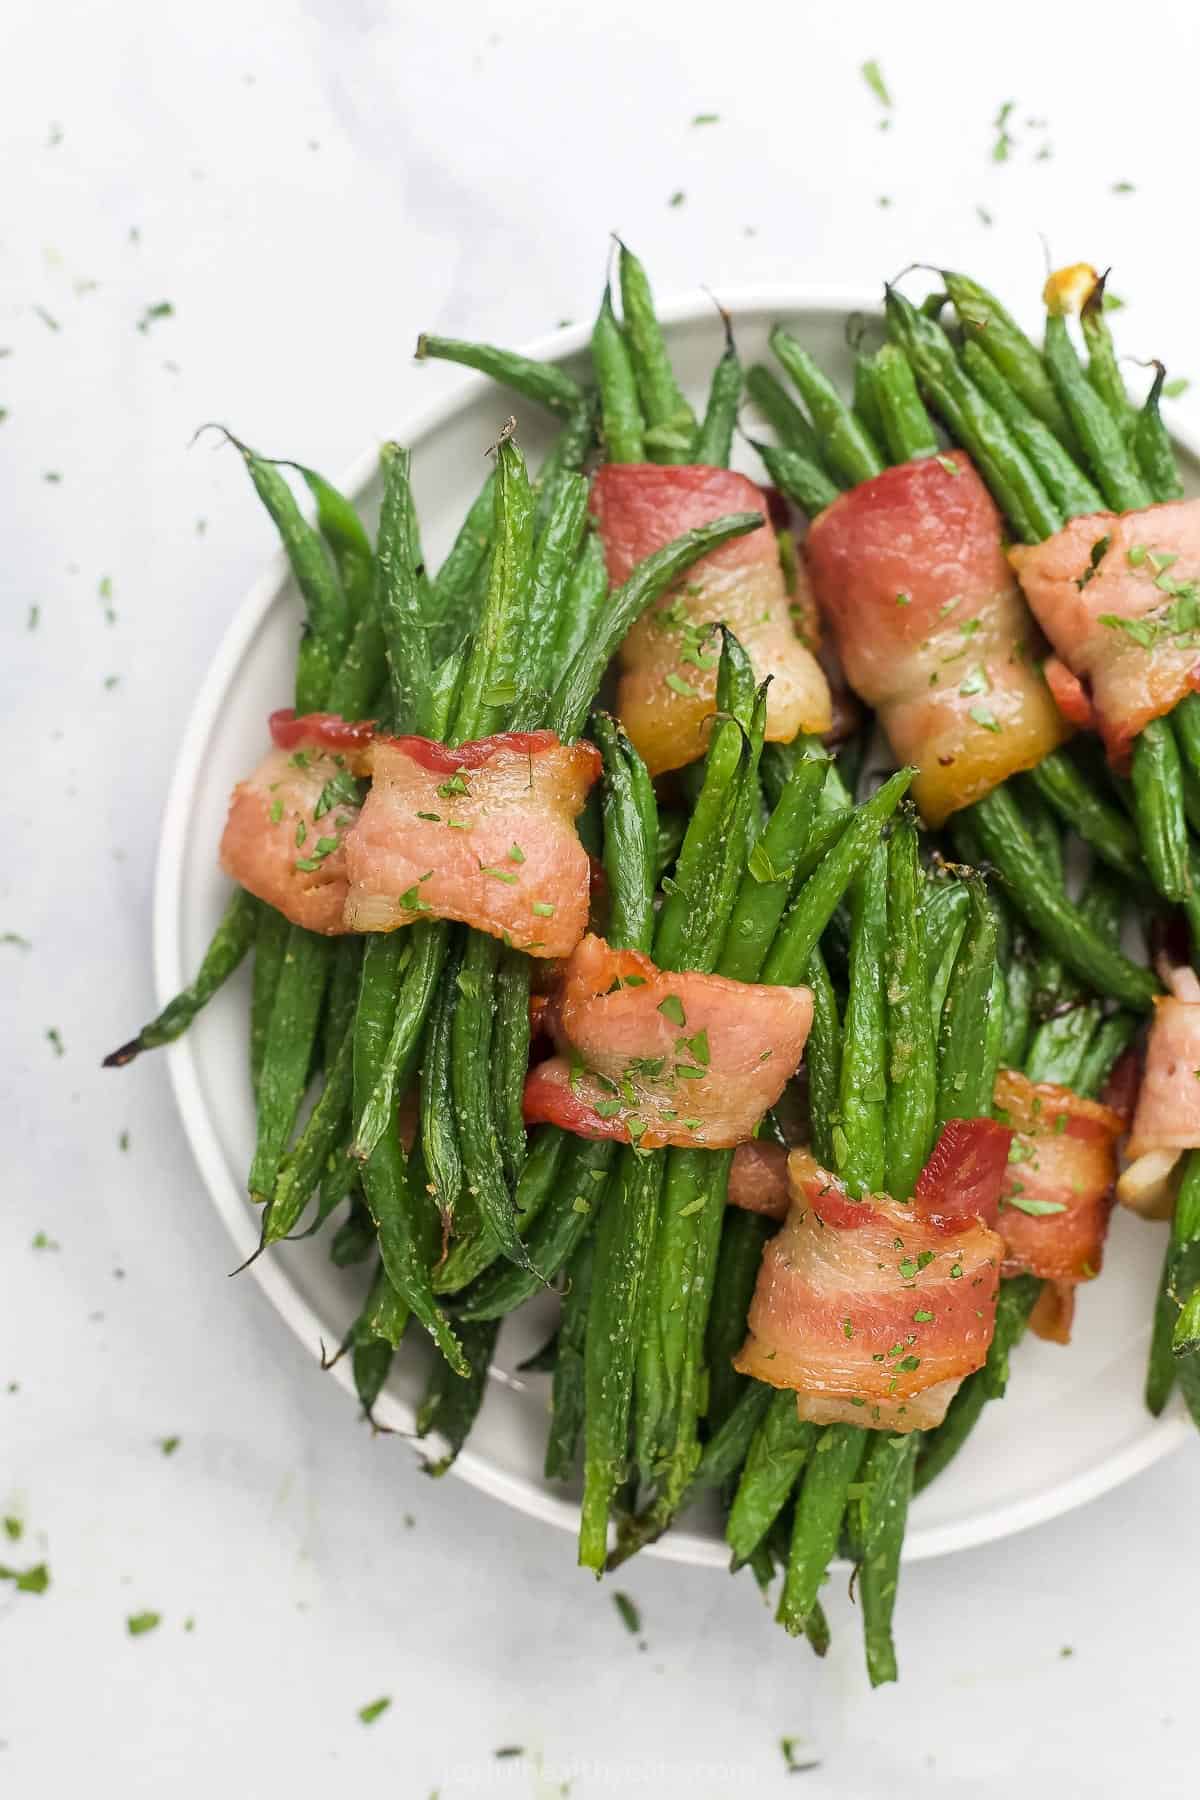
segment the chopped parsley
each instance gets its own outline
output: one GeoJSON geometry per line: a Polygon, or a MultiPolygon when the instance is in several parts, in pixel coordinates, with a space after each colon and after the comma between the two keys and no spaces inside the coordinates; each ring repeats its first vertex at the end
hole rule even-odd
{"type": "Polygon", "coordinates": [[[6,1535],[10,1541],[19,1541],[23,1535],[24,1529],[23,1523],[19,1518],[10,1515],[5,1517],[3,1521],[3,1527],[6,1535]]]}
{"type": "MultiPolygon", "coordinates": [[[[947,474],[957,476],[960,468],[951,456],[943,454],[938,454],[935,459],[947,474]]],[[[961,601],[961,596],[957,596],[941,609],[944,613],[950,610],[961,601]]]]}
{"type": "Polygon", "coordinates": [[[692,127],[711,125],[720,122],[720,115],[714,112],[707,112],[694,115],[691,121],[692,127]]]}
{"type": "Polygon", "coordinates": [[[170,1456],[174,1454],[181,1442],[180,1436],[172,1435],[159,1440],[159,1447],[163,1456],[170,1456]]]}
{"type": "Polygon", "coordinates": [[[678,995],[668,994],[658,1005],[657,1010],[672,1023],[682,1028],[686,1025],[686,1017],[682,1003],[678,995]]]}
{"type": "Polygon", "coordinates": [[[991,709],[983,706],[975,706],[969,709],[969,715],[972,720],[983,728],[997,734],[1001,732],[1002,728],[991,709]]]}
{"type": "Polygon", "coordinates": [[[1033,1199],[1016,1194],[1010,1194],[1004,1198],[1002,1204],[1017,1209],[1030,1216],[1040,1216],[1063,1213],[1067,1210],[1066,1203],[1033,1199]]]}
{"type": "Polygon", "coordinates": [[[934,1316],[931,1310],[925,1309],[919,1309],[913,1313],[912,1317],[914,1323],[925,1323],[932,1322],[934,1316]]]}
{"type": "Polygon", "coordinates": [[[1189,378],[1181,377],[1176,377],[1165,382],[1162,391],[1163,395],[1170,398],[1175,398],[1180,396],[1188,390],[1191,384],[1189,378]]]}
{"type": "Polygon", "coordinates": [[[911,605],[911,595],[905,592],[898,592],[895,597],[895,605],[905,607],[911,605]]]}
{"type": "Polygon", "coordinates": [[[975,664],[968,670],[958,690],[960,696],[969,697],[990,691],[991,685],[987,672],[981,664],[975,664]]]}
{"type": "Polygon", "coordinates": [[[467,795],[469,791],[465,779],[461,773],[456,773],[446,781],[438,785],[437,792],[440,797],[445,798],[461,795],[467,795]]]}
{"type": "Polygon", "coordinates": [[[891,96],[881,72],[880,65],[876,59],[870,59],[861,65],[861,73],[864,80],[881,105],[890,109],[893,104],[891,96]]]}
{"type": "Polygon", "coordinates": [[[508,852],[508,856],[510,860],[518,864],[523,864],[526,860],[525,854],[519,845],[515,841],[511,846],[508,852]]]}
{"type": "Polygon", "coordinates": [[[167,301],[160,301],[146,307],[137,323],[137,330],[144,335],[148,333],[151,325],[160,320],[174,316],[174,305],[167,301]]]}
{"type": "Polygon", "coordinates": [[[1005,162],[1009,159],[1015,141],[1007,128],[1007,123],[1014,109],[1015,102],[1006,101],[999,109],[993,123],[993,128],[997,134],[992,149],[992,160],[998,163],[1005,162]]]}
{"type": "MultiPolygon", "coordinates": [[[[357,780],[346,770],[341,770],[325,783],[313,809],[313,819],[317,821],[336,806],[343,805],[357,808],[361,801],[357,780]]],[[[437,815],[417,815],[432,817],[436,819],[437,815]]]]}
{"type": "Polygon", "coordinates": [[[666,675],[665,682],[669,689],[682,697],[693,698],[697,697],[695,689],[682,677],[673,671],[666,675]]]}
{"type": "Polygon", "coordinates": [[[613,1598],[618,1614],[627,1631],[632,1635],[637,1635],[641,1629],[640,1615],[634,1602],[628,1595],[622,1592],[615,1592],[613,1598]]]}
{"type": "Polygon", "coordinates": [[[44,1594],[50,1583],[49,1569],[45,1563],[40,1563],[23,1570],[0,1564],[0,1579],[14,1582],[16,1591],[35,1594],[44,1594]]]}
{"type": "Polygon", "coordinates": [[[492,877],[508,885],[517,885],[519,879],[515,872],[481,864],[480,869],[481,873],[492,877]]]}
{"type": "Polygon", "coordinates": [[[126,1628],[129,1636],[136,1637],[143,1635],[157,1629],[161,1622],[161,1614],[152,1610],[146,1610],[127,1617],[126,1628]]]}
{"type": "Polygon", "coordinates": [[[358,1718],[365,1725],[371,1724],[390,1708],[392,1701],[391,1696],[382,1696],[377,1699],[365,1705],[358,1709],[358,1718]]]}
{"type": "Polygon", "coordinates": [[[534,914],[541,917],[553,917],[555,913],[556,909],[555,905],[542,901],[534,901],[531,909],[534,914]]]}

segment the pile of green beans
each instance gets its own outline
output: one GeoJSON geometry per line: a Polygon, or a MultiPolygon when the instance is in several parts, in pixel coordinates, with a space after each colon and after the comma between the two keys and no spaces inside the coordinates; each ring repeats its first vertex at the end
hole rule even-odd
{"type": "MultiPolygon", "coordinates": [[[[791,387],[763,364],[743,372],[729,319],[701,417],[680,390],[643,264],[622,244],[591,335],[591,378],[493,346],[422,335],[416,354],[473,368],[558,419],[558,438],[532,480],[510,423],[501,430],[487,478],[437,572],[426,569],[407,450],[383,446],[381,521],[373,544],[352,505],[315,471],[236,447],[280,538],[305,608],[294,703],[457,744],[495,732],[552,728],[567,742],[587,731],[600,750],[604,776],[579,830],[606,873],[601,929],[611,946],[649,952],[660,968],[812,989],[814,1010],[805,1068],[808,1142],[851,1193],[909,1196],[946,1121],[989,1114],[1000,1063],[1096,1096],[1158,988],[1117,946],[1124,906],[1182,902],[1199,924],[1200,698],[1142,734],[1129,785],[1100,788],[1075,750],[1057,754],[954,820],[950,835],[963,862],[999,875],[924,859],[903,769],[869,791],[861,741],[837,764],[817,741],[765,746],[766,696],[738,639],[722,628],[716,714],[702,765],[659,792],[619,721],[595,707],[606,669],[629,628],[696,560],[760,523],[757,512],[716,520],[653,554],[613,593],[588,515],[587,460],[728,467],[744,391],[777,440],[758,447],[772,481],[810,517],[888,466],[939,454],[934,414],[971,453],[1017,536],[1034,543],[1080,512],[1170,497],[1179,485],[1158,410],[1162,370],[1140,412],[1128,401],[1101,307],[1085,310],[1086,371],[1057,319],[1040,353],[981,287],[945,274],[963,341],[889,289],[887,343],[857,350],[849,405],[793,334],[777,326],[770,346],[791,387]],[[1091,845],[1093,865],[1078,905],[1067,896],[1063,822],[1091,845]],[[308,523],[282,471],[298,474],[316,510],[308,523]]],[[[800,1421],[794,1397],[734,1370],[770,1221],[725,1206],[732,1152],[595,1143],[546,1126],[527,1136],[521,1110],[530,1049],[530,959],[486,934],[431,918],[385,936],[319,938],[240,890],[232,897],[192,985],[105,1062],[114,1067],[180,1036],[251,951],[250,1072],[258,1122],[248,1190],[262,1209],[261,1250],[325,1227],[336,1266],[366,1265],[370,1286],[340,1345],[369,1422],[413,1318],[434,1342],[416,1435],[441,1440],[428,1472],[451,1468],[476,1422],[504,1318],[555,1285],[560,1322],[533,1364],[553,1377],[545,1476],[583,1481],[578,1561],[599,1575],[658,1537],[701,1492],[720,1495],[732,1565],[781,1582],[776,1617],[823,1655],[830,1639],[819,1591],[837,1554],[855,1563],[870,1681],[895,1680],[894,1611],[909,1501],[957,1455],[989,1399],[999,1398],[1041,1285],[1029,1276],[1003,1281],[987,1363],[964,1382],[937,1430],[902,1434],[800,1421]],[[416,1117],[410,1149],[398,1123],[402,1104],[416,1117]]],[[[1146,1397],[1157,1411],[1176,1380],[1200,1419],[1200,1158],[1189,1159],[1164,1271],[1146,1397]]],[[[761,1129],[793,1143],[791,1088],[761,1129]]]]}

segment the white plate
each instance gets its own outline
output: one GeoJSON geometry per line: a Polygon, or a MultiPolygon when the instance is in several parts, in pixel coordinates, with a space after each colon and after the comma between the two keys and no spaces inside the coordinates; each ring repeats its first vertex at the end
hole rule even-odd
{"type": "MultiPolygon", "coordinates": [[[[1080,1505],[1151,1464],[1186,1437],[1191,1429],[1178,1410],[1154,1422],[1142,1407],[1141,1388],[1163,1233],[1122,1213],[1114,1220],[1103,1278],[1081,1292],[1074,1343],[1067,1350],[1030,1340],[1020,1347],[1006,1403],[991,1407],[955,1464],[914,1504],[904,1555],[913,1561],[995,1539],[1080,1505]]],[[[164,1002],[191,978],[228,894],[214,856],[232,786],[264,754],[266,715],[290,697],[300,607],[280,556],[238,610],[197,698],[171,785],[158,864],[154,932],[157,986],[164,1002]]],[[[243,1191],[255,1133],[245,1058],[249,977],[243,970],[168,1055],[185,1127],[206,1182],[242,1261],[257,1245],[259,1222],[243,1191]]],[[[574,1491],[544,1482],[541,1471],[548,1397],[546,1377],[515,1375],[516,1366],[545,1337],[553,1303],[540,1300],[506,1323],[481,1416],[455,1470],[472,1484],[527,1513],[574,1532],[578,1516],[574,1491]]],[[[436,565],[486,473],[484,453],[510,406],[491,384],[475,376],[396,435],[414,450],[414,480],[427,553],[436,565]]],[[[339,1341],[361,1297],[363,1271],[338,1272],[327,1259],[327,1237],[278,1249],[252,1265],[253,1276],[314,1357],[339,1341]]],[[[746,364],[765,357],[771,324],[789,318],[818,359],[847,385],[851,374],[843,329],[848,311],[873,311],[874,302],[784,289],[724,294],[746,364]]],[[[674,365],[688,397],[700,404],[723,337],[711,300],[698,296],[663,308],[674,365]]],[[[411,1433],[428,1352],[414,1329],[377,1409],[382,1424],[411,1433]]],[[[681,1561],[722,1566],[728,1556],[710,1520],[670,1533],[653,1553],[681,1561]]],[[[586,348],[588,329],[578,325],[533,344],[530,354],[571,362],[586,348]]],[[[514,400],[524,449],[536,463],[553,430],[531,405],[514,400]]],[[[375,452],[357,462],[341,486],[371,507],[377,499],[375,452]]],[[[350,1394],[352,1381],[343,1361],[333,1375],[350,1394]]]]}

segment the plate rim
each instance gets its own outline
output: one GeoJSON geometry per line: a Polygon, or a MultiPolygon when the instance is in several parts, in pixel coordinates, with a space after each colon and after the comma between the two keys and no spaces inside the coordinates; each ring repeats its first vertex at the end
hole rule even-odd
{"type": "MultiPolygon", "coordinates": [[[[185,984],[182,954],[183,873],[188,827],[208,743],[219,724],[223,702],[244,657],[290,578],[285,556],[277,550],[235,610],[196,692],[175,758],[165,803],[153,884],[152,927],[154,985],[160,1006],[185,984]]],[[[1176,1410],[1150,1422],[1137,1441],[1038,1495],[973,1514],[969,1520],[913,1529],[905,1541],[903,1562],[922,1561],[998,1540],[1057,1517],[1113,1489],[1160,1460],[1191,1436],[1190,1423],[1176,1410]]],[[[186,1035],[167,1048],[167,1067],[183,1128],[206,1189],[241,1259],[257,1248],[258,1236],[244,1196],[230,1175],[203,1093],[190,1039],[186,1035]]],[[[749,287],[721,284],[716,293],[734,317],[779,311],[796,315],[833,310],[879,316],[878,296],[822,284],[763,283],[749,287]]],[[[451,1471],[477,1489],[529,1516],[575,1534],[580,1508],[502,1469],[468,1446],[458,1456],[451,1471]]],[[[328,1327],[289,1278],[283,1263],[259,1256],[249,1266],[257,1285],[306,1350],[319,1356],[328,1327]]],[[[415,450],[489,385],[486,377],[471,373],[411,415],[400,437],[415,450]]],[[[703,1566],[727,1568],[727,1548],[717,1540],[684,1530],[669,1532],[648,1550],[658,1559],[703,1566]]],[[[559,362],[584,351],[591,337],[591,324],[578,323],[550,331],[522,348],[522,355],[559,362]]],[[[667,328],[713,318],[714,294],[695,290],[662,301],[656,310],[667,328]]],[[[376,1407],[382,1425],[410,1439],[416,1422],[412,1407],[385,1389],[376,1407]]],[[[338,486],[355,501],[377,474],[378,449],[370,447],[353,460],[338,486]]],[[[1200,446],[1186,433],[1172,427],[1171,436],[1195,459],[1200,460],[1200,446]]],[[[353,1397],[351,1373],[341,1361],[331,1371],[342,1390],[353,1397]]]]}

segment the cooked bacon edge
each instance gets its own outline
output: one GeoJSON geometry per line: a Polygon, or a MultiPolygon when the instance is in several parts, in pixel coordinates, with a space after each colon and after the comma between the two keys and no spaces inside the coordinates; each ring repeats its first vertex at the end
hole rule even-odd
{"type": "Polygon", "coordinates": [[[878,713],[898,761],[918,767],[912,794],[932,825],[986,794],[1013,773],[1033,766],[1069,734],[1037,666],[1040,639],[1002,551],[1000,514],[965,452],[959,451],[889,468],[835,500],[811,525],[804,548],[818,603],[829,624],[849,683],[878,713]]]}
{"type": "Polygon", "coordinates": [[[1183,696],[1200,688],[1200,500],[1170,501],[1122,515],[1107,512],[1076,518],[1039,546],[1016,546],[1008,553],[1030,605],[1059,657],[1080,683],[1114,765],[1124,767],[1135,738],[1149,721],[1170,711],[1183,696]]]}
{"type": "Polygon", "coordinates": [[[787,1174],[788,1150],[775,1142],[753,1140],[739,1145],[735,1151],[728,1182],[727,1199],[729,1204],[781,1222],[786,1215],[790,1202],[787,1174]]]}
{"type": "Polygon", "coordinates": [[[533,1068],[525,1085],[524,1110],[527,1123],[552,1122],[580,1136],[634,1142],[646,1149],[665,1146],[730,1148],[748,1140],[799,1064],[811,1022],[812,1000],[809,990],[742,983],[712,974],[666,972],[639,951],[614,951],[600,938],[589,934],[572,954],[546,1019],[560,1054],[533,1068]]]}
{"type": "Polygon", "coordinates": [[[373,779],[360,819],[346,839],[347,923],[355,930],[387,931],[431,916],[459,920],[540,958],[568,956],[587,928],[591,864],[573,825],[601,768],[600,755],[591,744],[563,745],[552,732],[504,734],[451,748],[426,739],[375,737],[368,752],[373,779]]]}
{"type": "MultiPolygon", "coordinates": [[[[770,674],[766,734],[768,741],[790,741],[799,732],[828,731],[832,718],[829,688],[814,655],[795,635],[774,532],[765,524],[694,563],[674,590],[634,625],[621,647],[617,710],[628,733],[653,775],[684,766],[702,755],[707,745],[703,722],[714,712],[719,646],[704,629],[723,622],[737,634],[761,679],[770,674]]],[[[687,531],[733,511],[763,511],[764,494],[744,475],[707,466],[606,465],[593,481],[591,505],[604,545],[610,582],[623,583],[637,564],[687,531]]]]}
{"type": "MultiPolygon", "coordinates": [[[[767,1244],[748,1318],[748,1337],[734,1364],[740,1371],[775,1386],[797,1389],[802,1417],[904,1431],[937,1424],[962,1377],[982,1366],[993,1331],[1003,1242],[977,1215],[959,1222],[963,1208],[949,1202],[935,1208],[928,1192],[923,1206],[874,1195],[859,1202],[806,1151],[794,1151],[788,1159],[792,1204],[781,1231],[767,1244]]],[[[974,1185],[981,1158],[962,1139],[952,1164],[974,1185]]],[[[973,1190],[985,1212],[996,1200],[980,1178],[973,1190]]],[[[947,1154],[944,1180],[954,1180],[947,1154]]]]}
{"type": "MultiPolygon", "coordinates": [[[[1028,1273],[1063,1286],[1092,1279],[1100,1273],[1117,1172],[1117,1147],[1126,1127],[1120,1114],[1107,1106],[1077,1096],[1067,1088],[1049,1083],[1034,1083],[1018,1071],[1001,1070],[995,1086],[995,1106],[1013,1127],[1014,1135],[997,1228],[1005,1241],[1004,1274],[1028,1273]]],[[[1066,1306],[1061,1298],[1057,1310],[1060,1320],[1066,1306]]]]}
{"type": "Polygon", "coordinates": [[[346,861],[347,836],[359,817],[357,797],[345,758],[323,746],[317,736],[300,734],[286,747],[273,748],[250,777],[235,786],[219,850],[221,868],[239,884],[302,928],[324,935],[337,935],[349,929],[343,918],[348,888],[346,861]]]}
{"type": "Polygon", "coordinates": [[[1173,1180],[1179,1159],[1186,1150],[1200,1147],[1200,1000],[1200,982],[1189,967],[1162,970],[1164,981],[1170,992],[1157,998],[1127,1150],[1128,1164],[1117,1185],[1117,1197],[1123,1205],[1149,1218],[1168,1218],[1173,1204],[1173,1180]]]}

